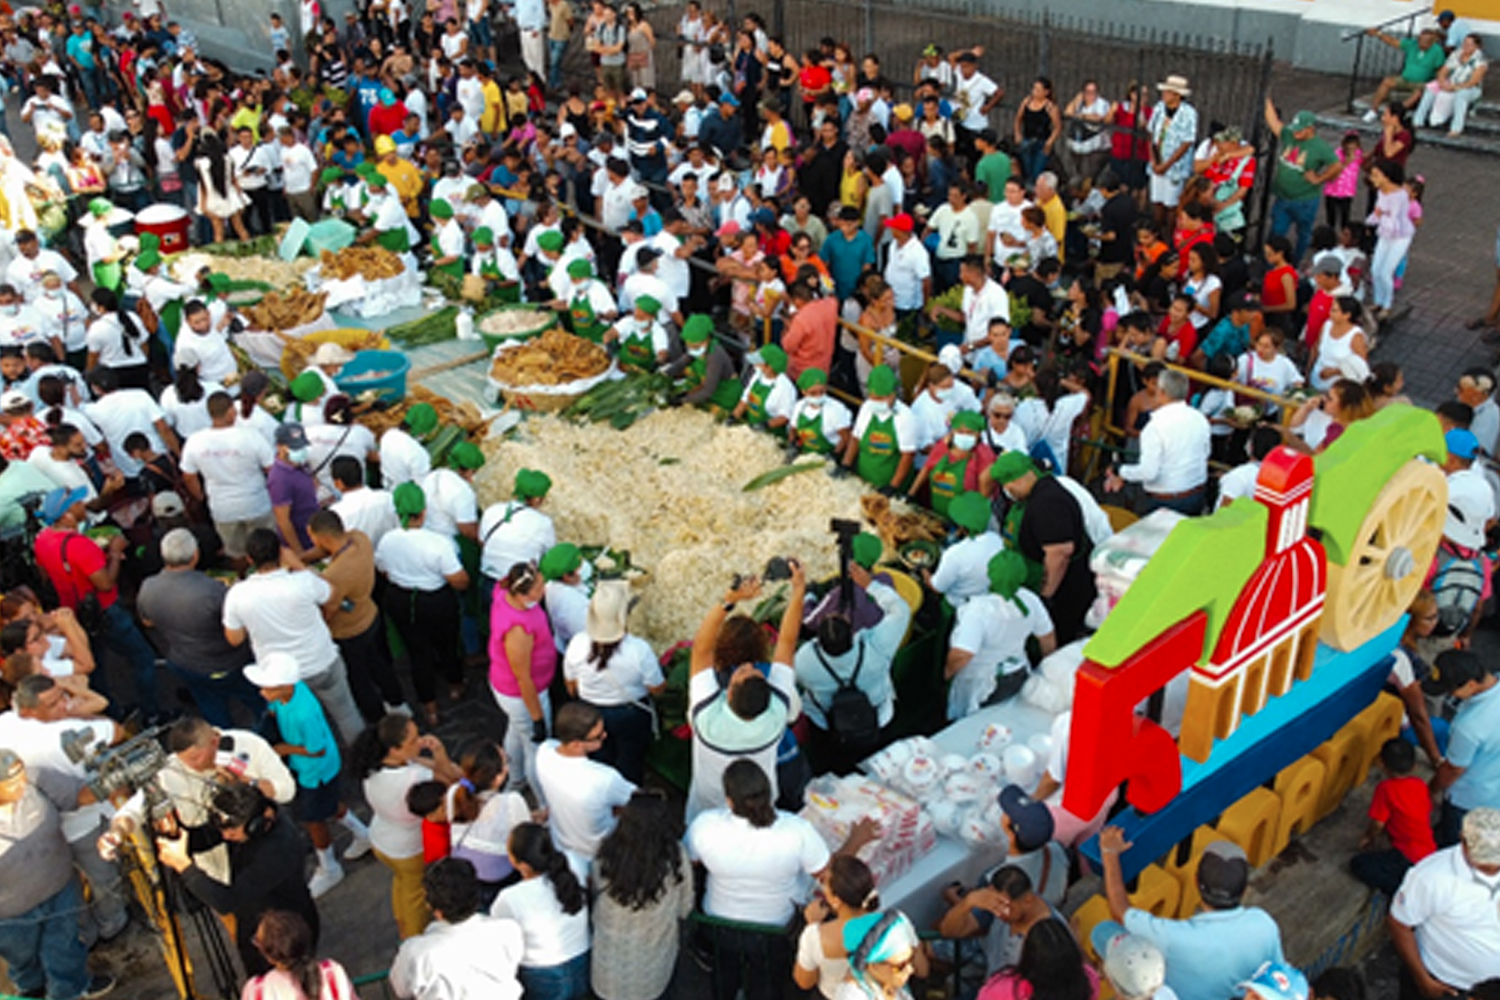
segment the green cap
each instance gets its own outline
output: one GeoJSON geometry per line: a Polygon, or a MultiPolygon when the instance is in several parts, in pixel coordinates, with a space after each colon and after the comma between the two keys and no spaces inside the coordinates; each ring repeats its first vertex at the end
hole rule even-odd
{"type": "Polygon", "coordinates": [[[367,179],[371,176],[379,173],[376,167],[371,161],[363,161],[354,168],[356,175],[362,178],[367,179]]]}
{"type": "Polygon", "coordinates": [[[419,437],[425,436],[437,428],[440,419],[434,407],[430,403],[421,402],[410,407],[404,419],[405,426],[414,434],[419,437]]]}
{"type": "Polygon", "coordinates": [[[966,491],[955,497],[948,505],[948,516],[956,525],[972,534],[980,534],[987,528],[991,514],[990,503],[978,492],[966,491]]]}
{"type": "Polygon", "coordinates": [[[594,273],[592,265],[587,259],[581,258],[576,258],[568,263],[566,270],[570,278],[578,279],[581,278],[592,278],[594,273]]]}
{"type": "Polygon", "coordinates": [[[211,272],[206,279],[210,289],[217,294],[222,294],[231,290],[231,279],[227,274],[220,272],[211,272]]]}
{"type": "Polygon", "coordinates": [[[540,561],[539,568],[544,578],[550,581],[558,580],[577,571],[581,566],[583,559],[580,549],[571,543],[558,543],[549,548],[540,561]]]}
{"type": "Polygon", "coordinates": [[[116,207],[107,198],[97,197],[91,200],[88,204],[88,211],[95,216],[102,216],[107,215],[116,207]]]}
{"type": "Polygon", "coordinates": [[[450,467],[460,470],[472,470],[482,468],[486,460],[484,454],[478,446],[468,441],[461,441],[453,446],[447,455],[447,462],[450,467]]]}
{"type": "Polygon", "coordinates": [[[139,250],[143,252],[150,250],[153,251],[160,251],[161,239],[159,235],[151,232],[147,232],[139,235],[138,244],[139,250]]]}
{"type": "Polygon", "coordinates": [[[140,253],[136,258],[134,264],[137,269],[143,272],[148,271],[160,265],[162,261],[160,254],[154,249],[147,249],[140,253]]]}
{"type": "Polygon", "coordinates": [[[782,374],[787,370],[788,360],[786,353],[779,345],[769,344],[758,350],[762,361],[776,374],[782,374]]]}
{"type": "Polygon", "coordinates": [[[489,193],[487,188],[481,184],[476,183],[470,185],[467,189],[464,197],[467,202],[476,202],[489,193]]]}
{"type": "Polygon", "coordinates": [[[523,468],[516,473],[514,484],[514,494],[517,499],[526,500],[545,497],[552,487],[552,480],[545,473],[535,470],[523,468]]]}
{"type": "Polygon", "coordinates": [[[884,547],[883,543],[879,537],[867,532],[861,532],[852,539],[851,546],[851,553],[854,561],[866,569],[872,569],[883,555],[884,547]]]}
{"type": "Polygon", "coordinates": [[[1308,110],[1301,110],[1295,114],[1289,124],[1289,128],[1293,133],[1316,127],[1317,122],[1316,114],[1308,110]]]}
{"type": "Polygon", "coordinates": [[[650,316],[654,317],[658,315],[662,307],[661,303],[654,297],[648,295],[644,295],[636,298],[634,302],[634,307],[650,316]]]}
{"type": "Polygon", "coordinates": [[[324,169],[319,176],[322,183],[327,184],[331,184],[342,180],[344,173],[344,169],[336,166],[331,166],[324,169]]]}
{"type": "Polygon", "coordinates": [[[472,235],[472,240],[476,246],[492,246],[495,242],[492,228],[485,226],[477,228],[472,235]]]}
{"type": "Polygon", "coordinates": [[[454,216],[454,211],[451,205],[444,199],[435,199],[430,203],[429,212],[432,217],[436,219],[450,219],[454,216]]]}
{"type": "Polygon", "coordinates": [[[1012,450],[1001,454],[990,467],[990,476],[994,481],[1002,486],[1021,478],[1027,474],[1037,470],[1028,454],[1018,450],[1012,450]]]}
{"type": "Polygon", "coordinates": [[[411,518],[424,513],[426,506],[425,492],[417,483],[408,481],[397,486],[393,492],[393,501],[396,512],[404,527],[411,518]]]}
{"type": "Polygon", "coordinates": [[[365,182],[368,187],[372,188],[385,188],[388,184],[388,179],[377,170],[371,170],[365,177],[365,182]]]}
{"type": "Polygon", "coordinates": [[[805,392],[813,387],[827,385],[827,374],[820,368],[808,368],[802,372],[797,381],[799,391],[805,392]]]}
{"type": "Polygon", "coordinates": [[[561,232],[556,230],[550,230],[538,236],[537,245],[542,250],[555,253],[561,252],[565,244],[564,238],[561,232]]]}
{"type": "Polygon", "coordinates": [[[886,396],[895,394],[898,383],[897,375],[888,365],[878,365],[871,370],[868,381],[868,393],[873,396],[886,396]]]}
{"type": "Polygon", "coordinates": [[[951,420],[951,426],[953,430],[965,430],[979,433],[983,431],[985,427],[984,419],[977,411],[961,410],[954,414],[951,420]]]}
{"type": "Polygon", "coordinates": [[[314,401],[322,395],[324,384],[321,378],[311,370],[305,370],[292,381],[289,388],[294,399],[304,403],[314,401]]]}
{"type": "Polygon", "coordinates": [[[695,314],[688,318],[681,331],[681,337],[684,343],[693,344],[698,344],[707,342],[713,330],[712,318],[704,314],[695,314]]]}
{"type": "Polygon", "coordinates": [[[1016,597],[1017,593],[1025,583],[1028,573],[1026,562],[1020,553],[1012,549],[1003,549],[990,560],[987,570],[991,591],[1016,604],[1023,612],[1027,610],[1025,605],[1016,597]]]}

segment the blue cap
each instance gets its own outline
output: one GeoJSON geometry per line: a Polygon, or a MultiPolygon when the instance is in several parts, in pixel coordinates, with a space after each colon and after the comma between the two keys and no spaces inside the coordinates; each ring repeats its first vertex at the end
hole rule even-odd
{"type": "Polygon", "coordinates": [[[1015,836],[1017,848],[1023,853],[1029,853],[1046,845],[1053,837],[1055,825],[1050,809],[1044,804],[1035,800],[1019,785],[1011,784],[1001,790],[998,797],[998,803],[1009,821],[1015,836]]]}
{"type": "Polygon", "coordinates": [[[1479,451],[1479,442],[1477,438],[1469,429],[1455,428],[1448,431],[1445,436],[1445,443],[1448,453],[1452,456],[1466,461],[1473,460],[1479,451]]]}
{"type": "Polygon", "coordinates": [[[776,223],[776,215],[771,209],[762,207],[757,209],[751,213],[750,220],[753,225],[770,225],[776,223]]]}
{"type": "Polygon", "coordinates": [[[1251,979],[1238,984],[1238,988],[1243,989],[1252,1000],[1308,1000],[1310,993],[1309,984],[1304,974],[1296,968],[1284,962],[1268,961],[1262,965],[1251,979]]]}
{"type": "Polygon", "coordinates": [[[719,96],[718,103],[723,104],[727,104],[733,107],[740,107],[740,102],[732,92],[726,91],[719,96]]]}
{"type": "Polygon", "coordinates": [[[40,519],[47,525],[55,523],[74,505],[87,499],[89,494],[87,488],[79,487],[71,490],[60,487],[48,493],[44,499],[39,512],[40,519]]]}

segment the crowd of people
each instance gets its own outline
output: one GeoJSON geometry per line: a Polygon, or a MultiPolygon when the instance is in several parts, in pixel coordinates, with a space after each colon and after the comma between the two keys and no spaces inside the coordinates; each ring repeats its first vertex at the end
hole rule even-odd
{"type": "MultiPolygon", "coordinates": [[[[288,219],[342,218],[414,269],[479,280],[549,309],[632,371],[665,372],[676,404],[708,407],[941,516],[952,536],[921,584],[955,610],[941,665],[949,721],[1015,697],[1043,657],[1079,655],[1096,589],[1087,557],[1111,531],[1104,504],[1197,516],[1253,497],[1259,462],[1280,444],[1314,454],[1403,394],[1401,369],[1370,355],[1392,313],[1422,209],[1413,124],[1463,123],[1485,73],[1483,51],[1452,19],[1406,43],[1407,67],[1375,96],[1381,137],[1326,142],[1310,112],[1263,108],[1274,152],[1253,148],[1235,124],[1199,121],[1190,80],[1174,73],[1109,96],[1088,79],[1067,99],[1039,77],[1010,109],[981,49],[926,49],[908,79],[835,39],[792,53],[755,12],[729,23],[690,1],[672,37],[659,37],[638,5],[432,0],[370,0],[339,24],[305,0],[294,31],[271,14],[272,72],[243,75],[199,54],[193,33],[146,0],[117,19],[79,5],[0,15],[4,71],[40,152],[29,166],[0,142],[0,527],[27,540],[38,577],[0,599],[0,954],[19,993],[68,1000],[111,990],[86,957],[129,923],[120,855],[152,849],[189,894],[229,920],[250,998],[349,998],[349,975],[319,954],[320,906],[364,854],[388,869],[400,945],[388,972],[397,997],[655,1000],[678,988],[679,922],[701,915],[685,946],[708,967],[717,1000],[770,998],[796,985],[834,1000],[899,1000],[958,960],[918,931],[983,943],[983,999],[1098,996],[1104,980],[1128,1000],[1363,1000],[1358,974],[1331,968],[1310,983],[1284,956],[1283,927],[1244,900],[1251,866],[1238,848],[1213,844],[1199,863],[1200,914],[1166,921],[1129,906],[1119,829],[1061,808],[1069,716],[1060,715],[1041,787],[1001,792],[1007,861],[975,886],[949,886],[936,929],[887,908],[860,850],[878,832],[863,822],[832,846],[798,812],[812,774],[849,771],[895,732],[894,660],[913,619],[870,533],[848,539],[839,587],[819,593],[789,552],[790,601],[773,632],[745,613],[763,585],[751,577],[707,597],[685,684],[693,763],[685,810],[648,770],[664,664],[629,627],[630,588],[594,571],[548,516],[549,476],[522,468],[508,498],[482,503],[473,483],[486,455],[462,441],[435,467],[425,447],[439,414],[420,403],[377,439],[337,381],[349,353],[327,344],[289,386],[291,411],[279,418],[264,405],[272,381],[230,349],[245,324],[222,273],[174,279],[152,238],[124,239],[119,223],[152,202],[187,208],[200,239],[263,236],[288,219]],[[126,720],[165,724],[167,826],[145,797],[103,801],[62,737],[81,728],[102,748],[127,739],[126,720]],[[1058,908],[1081,873],[1077,845],[1098,833],[1111,921],[1081,944],[1058,908]],[[472,698],[494,699],[494,729],[448,747],[434,729],[472,698]],[[658,92],[657,53],[681,48],[681,92],[658,92]],[[1269,174],[1270,214],[1255,219],[1256,173],[1269,174]],[[510,31],[517,32],[522,65],[502,65],[510,31]],[[468,667],[485,671],[489,692],[470,690],[468,667]],[[1109,349],[1125,350],[1111,395],[1109,349]]],[[[1391,897],[1390,938],[1403,963],[1403,996],[1500,996],[1500,696],[1491,666],[1467,649],[1489,603],[1500,418],[1493,371],[1473,368],[1436,412],[1447,438],[1448,521],[1392,673],[1413,737],[1390,742],[1353,874],[1391,897]]]]}

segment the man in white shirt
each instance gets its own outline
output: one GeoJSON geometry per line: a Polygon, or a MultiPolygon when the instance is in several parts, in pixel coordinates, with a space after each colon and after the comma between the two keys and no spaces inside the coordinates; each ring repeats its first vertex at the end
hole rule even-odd
{"type": "Polygon", "coordinates": [[[1249,444],[1250,459],[1220,476],[1216,509],[1226,506],[1236,500],[1253,498],[1262,460],[1281,443],[1281,435],[1275,427],[1257,427],[1252,433],[1249,444]]]}
{"type": "Polygon", "coordinates": [[[1167,508],[1192,517],[1202,512],[1211,446],[1211,426],[1204,415],[1186,403],[1190,384],[1188,378],[1180,372],[1168,370],[1158,377],[1158,390],[1169,402],[1153,411],[1141,437],[1139,462],[1121,467],[1106,474],[1105,492],[1119,492],[1127,481],[1140,483],[1144,492],[1140,512],[1143,516],[1161,508],[1167,508]]]}
{"type": "Polygon", "coordinates": [[[1495,386],[1495,378],[1492,372],[1482,367],[1467,369],[1459,379],[1456,392],[1457,399],[1473,408],[1473,418],[1469,429],[1473,432],[1485,454],[1495,456],[1500,442],[1500,406],[1493,397],[1495,386]]]}
{"type": "Polygon", "coordinates": [[[298,141],[294,130],[288,127],[279,131],[279,155],[286,200],[292,215],[310,222],[319,219],[317,194],[314,183],[318,168],[316,157],[306,145],[298,141]]]}
{"type": "Polygon", "coordinates": [[[178,437],[168,424],[164,413],[149,393],[141,389],[120,389],[117,374],[112,369],[96,368],[89,375],[89,381],[97,400],[82,405],[82,412],[100,431],[108,442],[113,460],[121,473],[128,479],[138,477],[143,469],[142,463],[127,452],[124,441],[133,433],[139,432],[145,435],[152,452],[180,451],[178,437]]]}
{"type": "Polygon", "coordinates": [[[575,869],[589,870],[601,842],[616,826],[615,810],[627,803],[637,788],[613,767],[590,760],[588,754],[597,752],[608,736],[602,716],[596,707],[579,700],[563,705],[556,713],[553,728],[554,737],[537,748],[536,774],[549,816],[549,824],[556,844],[574,860],[575,869]]]}
{"type": "Polygon", "coordinates": [[[958,109],[955,114],[960,114],[959,126],[968,134],[967,139],[971,150],[974,136],[989,126],[988,114],[1004,95],[1004,89],[977,69],[978,57],[973,51],[965,51],[957,57],[957,75],[953,86],[958,109]]]}
{"type": "Polygon", "coordinates": [[[600,198],[599,217],[602,226],[608,233],[619,233],[630,219],[634,192],[636,185],[631,178],[629,164],[622,158],[611,158],[606,163],[607,183],[600,198]]]}
{"type": "Polygon", "coordinates": [[[450,856],[428,866],[421,882],[434,919],[421,934],[403,941],[388,974],[391,989],[398,998],[424,1000],[520,1000],[523,990],[517,975],[526,946],[522,929],[515,920],[493,917],[480,910],[479,885],[471,862],[450,856]]]}
{"type": "Polygon", "coordinates": [[[944,550],[934,571],[923,570],[928,587],[946,598],[953,607],[959,607],[970,598],[990,592],[989,567],[991,559],[1005,547],[998,533],[988,530],[991,513],[989,502],[979,493],[963,492],[950,502],[949,515],[963,536],[944,550]]]}
{"type": "Polygon", "coordinates": [[[66,138],[69,124],[75,115],[71,101],[54,90],[54,78],[45,74],[39,74],[32,78],[33,93],[21,106],[21,120],[30,124],[38,138],[48,135],[58,138],[66,138]]]}
{"type": "Polygon", "coordinates": [[[1028,640],[1035,637],[1043,657],[1057,648],[1053,620],[1039,596],[1023,586],[1027,573],[1024,559],[1016,550],[1003,550],[992,558],[988,566],[990,592],[970,598],[958,609],[945,664],[945,677],[949,679],[948,718],[952,722],[972,714],[985,705],[1003,701],[1017,694],[1029,673],[1028,640]]]}
{"type": "Polygon", "coordinates": [[[6,279],[21,295],[27,303],[33,303],[41,294],[44,276],[49,273],[56,273],[75,295],[79,295],[78,274],[68,260],[54,250],[42,248],[36,232],[24,229],[16,233],[15,242],[18,255],[10,264],[6,271],[6,279]]]}
{"type": "Polygon", "coordinates": [[[206,403],[212,425],[189,436],[183,448],[180,466],[187,489],[198,501],[206,500],[216,530],[222,539],[225,553],[237,561],[244,558],[246,541],[250,532],[258,528],[275,528],[272,505],[264,474],[276,458],[272,447],[262,435],[247,425],[237,424],[234,400],[225,392],[214,392],[206,403]]]}
{"type": "Polygon", "coordinates": [[[248,534],[245,551],[253,567],[252,574],[230,588],[222,608],[226,640],[235,647],[249,640],[258,662],[271,653],[286,653],[298,662],[300,677],[318,698],[344,745],[351,745],[365,726],[348,686],[345,665],[320,610],[332,592],[324,578],[300,568],[294,572],[283,567],[280,539],[274,530],[256,529],[248,534]]]}
{"type": "MultiPolygon", "coordinates": [[[[89,456],[89,448],[81,432],[74,426],[64,423],[49,428],[50,447],[35,448],[26,461],[45,475],[58,486],[70,490],[81,489],[85,491],[87,501],[95,500],[97,494],[92,481],[80,463],[89,456]]],[[[117,471],[111,479],[123,487],[123,478],[117,471]]]]}
{"type": "Polygon", "coordinates": [[[538,561],[556,543],[556,533],[551,518],[539,510],[551,488],[551,479],[543,473],[528,469],[521,469],[516,473],[512,500],[494,504],[485,510],[480,520],[478,532],[481,549],[481,572],[489,583],[506,578],[513,564],[538,561]]]}
{"type": "Polygon", "coordinates": [[[1000,318],[1009,322],[1010,316],[1009,296],[1005,289],[987,275],[984,259],[978,255],[971,255],[964,258],[960,267],[959,276],[963,289],[960,310],[955,310],[934,304],[929,311],[935,320],[940,316],[963,323],[965,332],[963,344],[966,351],[976,350],[989,341],[990,319],[1000,318]]]}
{"type": "Polygon", "coordinates": [[[340,516],[347,531],[361,531],[369,538],[373,546],[377,546],[386,533],[399,527],[391,494],[385,491],[366,487],[364,483],[364,470],[359,460],[349,456],[338,456],[331,462],[331,473],[334,485],[341,497],[328,508],[340,516]]]}
{"type": "Polygon", "coordinates": [[[986,259],[1003,265],[1012,255],[1026,252],[1027,234],[1022,222],[1022,212],[1033,204],[1026,198],[1024,182],[1018,177],[1013,176],[1005,182],[1004,199],[992,207],[989,219],[985,250],[986,259]]]}
{"type": "Polygon", "coordinates": [[[1395,949],[1421,996],[1462,994],[1480,982],[1500,977],[1500,909],[1495,904],[1500,891],[1500,812],[1493,808],[1475,808],[1464,816],[1460,844],[1438,851],[1410,868],[1391,906],[1387,925],[1395,949]]]}
{"type": "Polygon", "coordinates": [[[431,470],[431,457],[419,441],[436,430],[439,421],[435,409],[428,403],[419,403],[409,408],[401,426],[388,429],[380,438],[379,451],[383,488],[392,490],[403,482],[420,482],[431,470]]]}
{"type": "Polygon", "coordinates": [[[895,307],[899,317],[903,318],[919,310],[932,292],[932,267],[927,249],[921,241],[914,236],[915,221],[908,213],[901,212],[884,222],[884,227],[891,232],[893,238],[883,276],[895,293],[895,307]]]}
{"type": "Polygon", "coordinates": [[[946,203],[937,208],[929,218],[923,235],[932,234],[938,238],[934,264],[934,291],[940,294],[957,283],[961,261],[969,255],[980,251],[982,234],[977,216],[969,206],[967,189],[961,182],[949,185],[946,203]]]}

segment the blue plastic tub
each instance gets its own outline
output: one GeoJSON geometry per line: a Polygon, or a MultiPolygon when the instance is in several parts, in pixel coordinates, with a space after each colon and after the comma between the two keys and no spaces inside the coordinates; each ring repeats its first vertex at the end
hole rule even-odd
{"type": "Polygon", "coordinates": [[[341,390],[352,397],[371,390],[379,391],[380,397],[389,403],[399,403],[406,395],[406,378],[411,366],[410,360],[401,352],[392,350],[364,350],[358,352],[352,361],[345,365],[336,380],[341,390]],[[367,373],[381,373],[379,377],[366,377],[367,373]]]}

